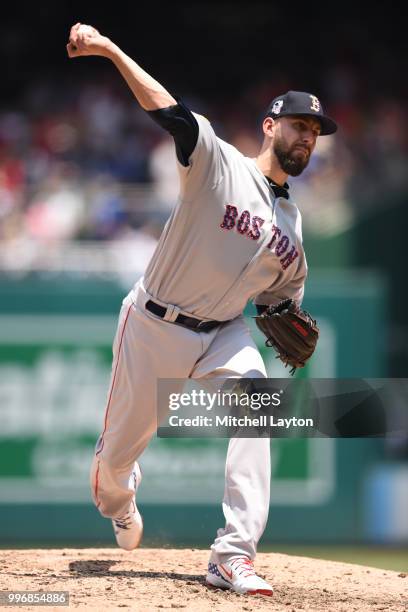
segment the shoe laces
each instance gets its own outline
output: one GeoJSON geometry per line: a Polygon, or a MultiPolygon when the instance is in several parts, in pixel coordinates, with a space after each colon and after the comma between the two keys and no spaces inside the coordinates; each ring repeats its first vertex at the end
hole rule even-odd
{"type": "Polygon", "coordinates": [[[126,529],[126,530],[130,528],[132,520],[132,517],[130,513],[127,513],[127,514],[120,517],[116,519],[113,519],[116,526],[121,529],[126,529]]]}
{"type": "Polygon", "coordinates": [[[249,558],[245,557],[239,557],[232,559],[229,563],[232,569],[238,573],[238,575],[242,575],[246,577],[257,574],[256,573],[253,566],[253,562],[249,558]]]}

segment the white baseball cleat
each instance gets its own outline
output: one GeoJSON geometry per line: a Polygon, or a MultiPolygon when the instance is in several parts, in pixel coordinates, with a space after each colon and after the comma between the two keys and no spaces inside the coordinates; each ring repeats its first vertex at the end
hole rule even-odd
{"type": "Polygon", "coordinates": [[[207,585],[214,587],[225,589],[230,589],[238,593],[251,595],[260,594],[269,596],[273,596],[273,587],[257,575],[254,569],[252,560],[245,556],[238,556],[230,559],[226,562],[221,564],[210,561],[208,565],[208,572],[206,578],[207,585]]]}
{"type": "MultiPolygon", "coordinates": [[[[137,508],[135,498],[132,502],[128,512],[124,515],[112,520],[112,523],[116,539],[118,546],[127,551],[133,550],[139,546],[143,532],[143,523],[142,518],[137,508]]],[[[142,478],[141,472],[138,465],[133,473],[135,488],[135,495],[142,478]]]]}

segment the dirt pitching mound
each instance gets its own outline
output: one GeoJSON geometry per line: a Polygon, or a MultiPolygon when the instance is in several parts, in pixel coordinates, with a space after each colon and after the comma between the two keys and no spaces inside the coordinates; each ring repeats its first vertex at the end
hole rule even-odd
{"type": "MultiPolygon", "coordinates": [[[[228,612],[269,610],[290,612],[295,610],[328,611],[358,611],[387,610],[394,612],[408,611],[408,576],[395,572],[342,563],[270,553],[258,555],[255,566],[259,574],[274,584],[275,592],[273,597],[239,595],[228,591],[210,590],[205,586],[205,570],[208,559],[208,551],[190,549],[141,549],[129,553],[116,549],[1,550],[0,590],[55,591],[70,591],[70,608],[47,606],[53,610],[76,609],[94,609],[101,612],[112,609],[126,609],[149,612],[167,609],[183,609],[204,612],[211,611],[228,612]]],[[[24,606],[24,610],[40,610],[38,606],[24,606]]]]}

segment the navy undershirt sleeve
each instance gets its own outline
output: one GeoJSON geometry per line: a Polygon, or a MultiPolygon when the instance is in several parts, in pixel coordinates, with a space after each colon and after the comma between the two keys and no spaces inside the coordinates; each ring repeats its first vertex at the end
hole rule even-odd
{"type": "Polygon", "coordinates": [[[199,129],[198,122],[192,113],[183,103],[180,99],[176,98],[178,103],[175,105],[160,109],[147,112],[155,122],[167,131],[173,136],[175,143],[177,157],[180,163],[186,167],[189,165],[189,159],[194,150],[198,139],[199,129]]]}

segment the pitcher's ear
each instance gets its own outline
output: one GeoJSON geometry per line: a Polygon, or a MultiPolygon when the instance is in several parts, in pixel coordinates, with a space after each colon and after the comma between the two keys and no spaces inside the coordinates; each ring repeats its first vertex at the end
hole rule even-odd
{"type": "Polygon", "coordinates": [[[264,118],[263,123],[262,125],[264,134],[268,136],[272,136],[276,122],[275,121],[272,117],[268,116],[264,118]]]}

